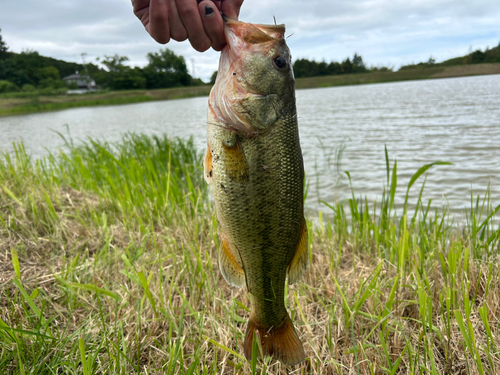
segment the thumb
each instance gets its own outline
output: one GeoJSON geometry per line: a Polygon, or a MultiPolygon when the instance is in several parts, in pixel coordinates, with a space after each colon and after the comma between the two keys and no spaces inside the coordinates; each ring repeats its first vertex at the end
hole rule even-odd
{"type": "Polygon", "coordinates": [[[241,6],[243,4],[243,0],[222,0],[221,3],[221,10],[223,14],[235,20],[238,20],[238,18],[241,6]]]}

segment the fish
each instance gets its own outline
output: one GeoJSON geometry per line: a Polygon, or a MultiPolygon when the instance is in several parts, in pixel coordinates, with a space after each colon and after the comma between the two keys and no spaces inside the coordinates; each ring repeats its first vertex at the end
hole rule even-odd
{"type": "Polygon", "coordinates": [[[244,354],[250,361],[254,337],[259,337],[263,353],[287,365],[295,365],[305,360],[305,352],[285,305],[285,283],[295,284],[306,270],[308,258],[308,240],[307,225],[304,215],[304,169],[298,129],[294,78],[290,51],[286,43],[284,25],[251,24],[224,17],[224,28],[227,44],[221,52],[217,77],[209,97],[207,124],[207,150],[204,160],[204,175],[213,196],[221,241],[218,257],[220,271],[230,286],[247,288],[251,305],[251,312],[243,345],[244,354]]]}

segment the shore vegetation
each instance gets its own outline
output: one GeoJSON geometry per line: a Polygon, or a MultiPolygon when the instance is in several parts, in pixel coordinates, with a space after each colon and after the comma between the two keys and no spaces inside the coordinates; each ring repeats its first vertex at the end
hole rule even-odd
{"type": "MultiPolygon", "coordinates": [[[[59,110],[80,107],[129,104],[150,101],[186,98],[209,95],[212,85],[194,86],[147,90],[143,89],[114,91],[106,90],[75,95],[69,95],[62,91],[44,91],[5,93],[0,95],[0,116],[7,116],[59,110]]],[[[458,77],[493,74],[500,74],[500,64],[477,64],[474,65],[432,67],[425,69],[403,70],[395,72],[382,69],[376,72],[359,73],[301,78],[296,79],[296,89],[319,88],[352,85],[394,82],[403,81],[458,77]]]]}
{"type": "Polygon", "coordinates": [[[287,288],[286,301],[308,358],[293,369],[259,356],[257,346],[251,362],[242,357],[242,347],[250,305],[245,289],[229,288],[218,270],[216,252],[220,245],[212,202],[202,175],[202,155],[191,142],[129,133],[117,144],[91,139],[77,145],[67,138],[65,148],[42,159],[33,160],[19,143],[12,154],[3,153],[0,159],[0,374],[17,374],[263,374],[500,374],[500,230],[489,192],[472,193],[466,221],[458,223],[445,210],[432,210],[430,203],[422,201],[426,170],[444,162],[426,165],[417,170],[406,187],[398,185],[398,162],[385,153],[388,178],[377,202],[368,202],[353,191],[351,198],[341,202],[324,202],[324,210],[307,218],[310,250],[308,271],[300,282],[287,288]],[[421,186],[417,207],[410,212],[406,206],[394,207],[397,195],[409,199],[410,186],[421,186]]]}

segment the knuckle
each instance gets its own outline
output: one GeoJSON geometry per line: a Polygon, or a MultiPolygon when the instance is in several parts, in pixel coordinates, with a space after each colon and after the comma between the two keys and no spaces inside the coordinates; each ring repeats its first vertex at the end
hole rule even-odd
{"type": "Polygon", "coordinates": [[[212,47],[214,50],[219,52],[220,51],[224,48],[225,44],[223,43],[217,43],[219,44],[214,44],[212,47]]]}
{"type": "Polygon", "coordinates": [[[211,44],[209,41],[203,41],[201,42],[200,42],[193,44],[193,48],[199,52],[204,52],[210,48],[211,44]]]}
{"type": "Polygon", "coordinates": [[[152,37],[156,40],[155,41],[161,44],[167,44],[170,40],[171,39],[167,36],[163,35],[157,35],[152,37]]]}
{"type": "MultiPolygon", "coordinates": [[[[198,7],[195,7],[187,5],[188,6],[184,5],[178,8],[179,12],[183,17],[190,18],[197,16],[198,16],[199,12],[198,7]]],[[[185,4],[185,2],[182,3],[185,4]]]]}
{"type": "Polygon", "coordinates": [[[167,22],[168,20],[168,14],[165,12],[151,12],[150,14],[150,18],[155,21],[158,22],[167,22]]]}
{"type": "Polygon", "coordinates": [[[183,41],[187,39],[187,33],[185,29],[181,29],[175,28],[171,30],[171,35],[170,35],[172,39],[181,42],[179,41],[183,41]]]}

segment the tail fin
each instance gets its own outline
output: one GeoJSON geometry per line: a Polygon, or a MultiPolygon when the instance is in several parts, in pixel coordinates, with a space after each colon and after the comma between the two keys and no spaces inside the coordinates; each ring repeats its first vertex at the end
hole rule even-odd
{"type": "Polygon", "coordinates": [[[252,347],[254,335],[254,331],[258,330],[264,355],[272,356],[276,359],[287,365],[295,365],[301,362],[306,358],[302,344],[297,335],[291,320],[287,313],[285,321],[280,326],[266,327],[257,323],[252,315],[249,320],[244,343],[244,353],[247,359],[251,361],[252,353],[252,347]]]}

